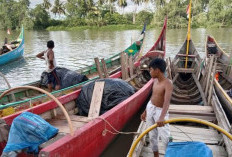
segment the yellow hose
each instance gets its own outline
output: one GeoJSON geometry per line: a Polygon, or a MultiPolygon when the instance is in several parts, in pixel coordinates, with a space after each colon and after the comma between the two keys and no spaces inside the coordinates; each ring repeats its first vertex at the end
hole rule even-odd
{"type": "MultiPolygon", "coordinates": [[[[232,135],[222,128],[217,125],[214,124],[210,122],[204,120],[193,118],[174,118],[167,120],[163,123],[168,124],[166,123],[182,122],[193,122],[203,124],[211,127],[214,128],[225,135],[231,140],[232,140],[232,135]]],[[[157,127],[157,124],[156,123],[150,127],[143,132],[141,134],[136,140],[133,144],[129,152],[129,153],[128,157],[132,157],[134,151],[137,145],[142,138],[149,132],[157,127]]]]}

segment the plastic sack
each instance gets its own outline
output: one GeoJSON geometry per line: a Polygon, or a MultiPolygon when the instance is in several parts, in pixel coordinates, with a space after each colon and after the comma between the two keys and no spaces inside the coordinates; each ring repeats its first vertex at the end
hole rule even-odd
{"type": "Polygon", "coordinates": [[[27,148],[28,148],[28,152],[38,153],[38,146],[43,143],[47,141],[56,134],[58,133],[58,129],[54,127],[47,122],[39,116],[29,112],[24,112],[18,116],[14,119],[10,129],[9,136],[6,146],[3,151],[3,152],[7,153],[8,152],[20,150],[27,148]]]}
{"type": "MultiPolygon", "coordinates": [[[[119,79],[111,79],[107,78],[109,79],[102,79],[96,80],[97,82],[102,81],[104,81],[105,82],[102,99],[101,105],[100,114],[102,114],[109,110],[132,95],[136,92],[135,91],[133,87],[130,84],[123,80],[119,79]]],[[[95,83],[95,81],[92,81],[82,87],[81,92],[79,96],[76,101],[79,113],[78,114],[83,116],[87,116],[89,111],[91,101],[94,87],[95,83]]]]}
{"type": "Polygon", "coordinates": [[[213,154],[211,149],[205,144],[201,142],[170,142],[167,147],[165,157],[213,157],[213,154]]]}
{"type": "MultiPolygon", "coordinates": [[[[84,75],[78,73],[74,71],[69,70],[65,68],[57,67],[56,69],[57,75],[60,80],[61,84],[61,89],[77,84],[88,80],[88,78],[84,75]]],[[[40,83],[43,86],[47,86],[48,82],[47,73],[48,72],[44,71],[41,76],[40,83]]],[[[53,81],[53,88],[55,88],[56,84],[55,79],[53,81]]]]}

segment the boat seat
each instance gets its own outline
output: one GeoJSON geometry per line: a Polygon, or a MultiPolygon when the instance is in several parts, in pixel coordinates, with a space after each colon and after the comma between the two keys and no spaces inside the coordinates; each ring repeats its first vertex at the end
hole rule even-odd
{"type": "Polygon", "coordinates": [[[198,55],[191,55],[181,54],[177,54],[177,56],[182,57],[190,57],[194,58],[198,55]]]}
{"type": "Polygon", "coordinates": [[[189,68],[177,68],[177,72],[186,73],[194,73],[195,69],[189,68]]]}
{"type": "Polygon", "coordinates": [[[164,52],[165,51],[158,50],[155,50],[151,51],[148,52],[152,53],[159,53],[163,54],[164,52]]]}

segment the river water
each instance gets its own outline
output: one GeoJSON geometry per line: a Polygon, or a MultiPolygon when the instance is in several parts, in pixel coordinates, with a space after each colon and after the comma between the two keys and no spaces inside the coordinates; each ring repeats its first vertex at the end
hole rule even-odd
{"type": "MultiPolygon", "coordinates": [[[[36,54],[46,49],[46,42],[49,40],[54,40],[55,45],[54,51],[58,66],[65,67],[72,70],[76,70],[91,64],[95,61],[92,59],[96,57],[103,58],[107,58],[127,48],[132,42],[138,38],[140,30],[109,31],[98,30],[84,30],[80,31],[25,31],[25,48],[24,57],[0,67],[0,71],[6,76],[12,86],[17,86],[39,80],[41,74],[45,68],[45,62],[35,57],[36,54]]],[[[192,39],[198,51],[203,58],[204,56],[204,51],[206,35],[213,35],[216,39],[219,45],[228,53],[232,51],[231,42],[232,44],[232,28],[208,29],[200,28],[198,29],[192,29],[192,39]]],[[[167,56],[173,58],[180,48],[185,39],[187,30],[185,29],[167,29],[167,56]]],[[[144,53],[151,47],[158,38],[161,28],[157,29],[152,29],[147,31],[146,34],[144,53]]],[[[0,31],[0,43],[3,43],[4,37],[8,37],[10,40],[17,36],[19,32],[14,32],[10,35],[7,35],[5,31],[0,31]]],[[[5,89],[7,86],[0,77],[0,89],[5,89]]]]}

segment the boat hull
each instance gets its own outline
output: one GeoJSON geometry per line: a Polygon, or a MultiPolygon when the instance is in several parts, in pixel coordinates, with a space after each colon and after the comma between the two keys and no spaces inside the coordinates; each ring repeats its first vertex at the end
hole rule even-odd
{"type": "Polygon", "coordinates": [[[0,56],[0,65],[3,65],[11,61],[13,61],[23,56],[24,52],[24,39],[23,39],[20,45],[15,49],[5,54],[1,55],[0,56]]]}

